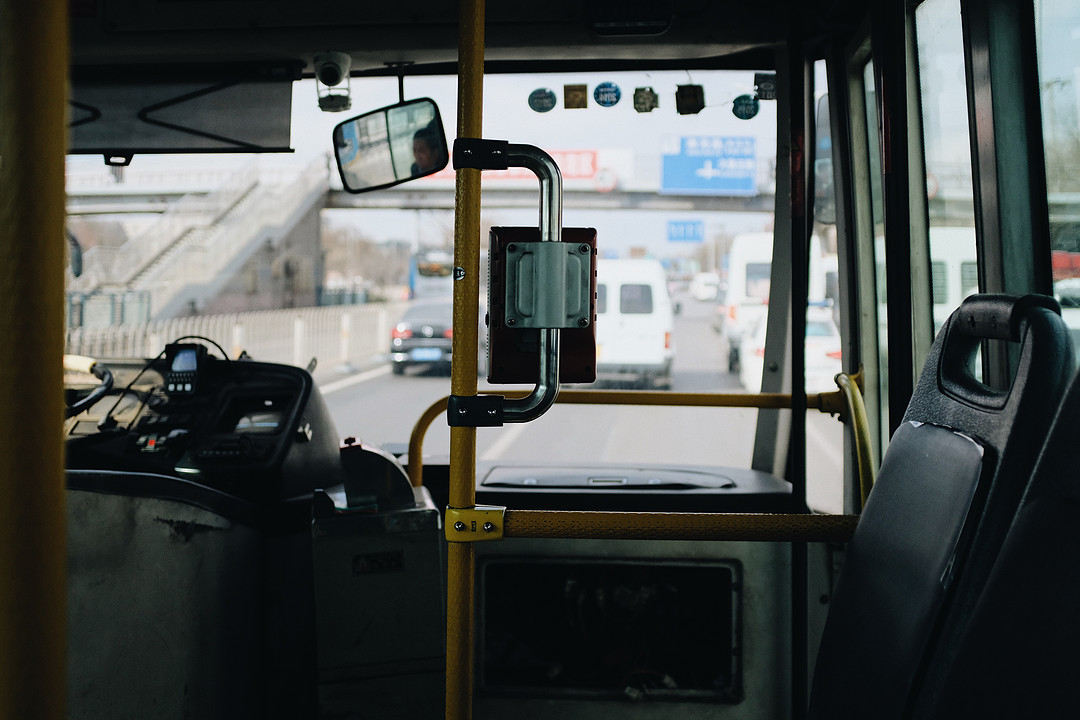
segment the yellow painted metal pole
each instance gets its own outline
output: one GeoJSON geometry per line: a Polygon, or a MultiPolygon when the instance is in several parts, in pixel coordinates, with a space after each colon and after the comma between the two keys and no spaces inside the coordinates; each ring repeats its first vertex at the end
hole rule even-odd
{"type": "MultiPolygon", "coordinates": [[[[477,332],[478,324],[480,232],[480,170],[463,168],[457,172],[455,206],[455,258],[453,359],[451,393],[458,396],[471,396],[477,393],[477,332]]],[[[468,720],[472,717],[474,584],[475,564],[474,547],[468,543],[448,543],[446,681],[446,720],[468,720]]],[[[460,0],[457,123],[457,138],[482,138],[482,126],[485,1],[481,0],[460,0]]],[[[451,427],[449,505],[456,508],[468,508],[475,505],[476,428],[451,427]]]]}
{"type": "Polygon", "coordinates": [[[66,99],[68,56],[67,2],[5,2],[0,13],[0,379],[0,698],[0,717],[57,720],[66,717],[66,548],[62,432],[63,403],[62,384],[63,331],[66,99]]]}

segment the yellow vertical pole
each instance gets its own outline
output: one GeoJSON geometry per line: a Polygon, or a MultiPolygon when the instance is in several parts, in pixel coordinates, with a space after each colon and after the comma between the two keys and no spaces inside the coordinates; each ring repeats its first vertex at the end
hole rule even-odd
{"type": "MultiPolygon", "coordinates": [[[[463,168],[457,172],[455,206],[455,267],[463,271],[454,284],[454,327],[451,393],[460,397],[477,394],[477,333],[478,323],[480,212],[480,170],[463,168]]],[[[472,716],[474,587],[474,547],[469,543],[450,543],[448,547],[446,720],[470,720],[472,716]]],[[[482,138],[482,121],[485,0],[460,0],[457,123],[457,137],[482,138]]],[[[476,428],[451,427],[449,505],[455,508],[468,508],[475,505],[476,428]]]]}
{"type": "Polygon", "coordinates": [[[68,3],[56,0],[27,2],[4,2],[0,16],[0,718],[62,719],[66,713],[66,540],[63,479],[62,414],[63,299],[65,186],[66,93],[68,58],[68,3]]]}

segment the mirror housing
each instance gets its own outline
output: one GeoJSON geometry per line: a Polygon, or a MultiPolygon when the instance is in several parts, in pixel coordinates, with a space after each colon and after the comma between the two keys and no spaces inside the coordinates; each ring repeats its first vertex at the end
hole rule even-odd
{"type": "Polygon", "coordinates": [[[435,173],[446,167],[449,157],[442,121],[436,103],[428,98],[420,98],[375,110],[342,122],[333,129],[334,153],[344,189],[353,194],[386,188],[435,173]]]}

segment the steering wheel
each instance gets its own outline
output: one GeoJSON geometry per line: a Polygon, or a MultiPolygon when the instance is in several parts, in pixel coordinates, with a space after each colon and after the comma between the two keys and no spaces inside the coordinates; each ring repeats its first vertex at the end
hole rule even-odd
{"type": "Polygon", "coordinates": [[[65,354],[63,358],[63,367],[65,372],[77,372],[92,375],[100,381],[89,393],[77,400],[66,405],[65,412],[65,419],[70,418],[91,406],[107,394],[113,386],[113,375],[107,367],[90,357],[65,354]]]}

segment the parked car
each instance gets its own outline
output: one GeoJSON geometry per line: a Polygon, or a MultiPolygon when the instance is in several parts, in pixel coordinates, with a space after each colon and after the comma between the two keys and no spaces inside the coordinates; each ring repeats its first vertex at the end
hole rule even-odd
{"type": "Polygon", "coordinates": [[[1055,282],[1053,288],[1054,296],[1060,304],[1062,317],[1069,328],[1075,346],[1080,350],[1080,278],[1067,278],[1055,282]]]}
{"type": "Polygon", "coordinates": [[[701,301],[708,301],[714,299],[717,295],[721,280],[718,274],[714,272],[701,272],[694,275],[691,281],[689,288],[691,296],[696,300],[701,301]]]}
{"type": "Polygon", "coordinates": [[[419,302],[409,307],[391,332],[391,364],[394,374],[402,375],[409,366],[439,367],[449,372],[452,354],[452,303],[448,298],[439,301],[419,302]]]}
{"type": "Polygon", "coordinates": [[[722,282],[714,299],[713,311],[711,315],[711,326],[716,333],[723,334],[724,332],[729,310],[727,303],[728,292],[729,288],[726,282],[722,282]]]}
{"type": "MultiPolygon", "coordinates": [[[[841,370],[841,338],[839,330],[832,317],[831,307],[813,306],[807,309],[805,352],[805,387],[807,393],[827,392],[838,389],[833,379],[841,370]]],[[[751,334],[744,336],[740,350],[740,381],[748,392],[760,392],[762,382],[767,318],[762,316],[751,334]]]]}
{"type": "MultiPolygon", "coordinates": [[[[727,255],[727,287],[723,307],[718,307],[714,316],[713,327],[724,335],[728,343],[728,369],[732,374],[741,372],[741,346],[767,314],[772,275],[773,238],[771,231],[739,234],[733,240],[727,255]]],[[[835,281],[836,275],[836,257],[823,255],[820,239],[814,234],[810,239],[809,268],[809,299],[814,302],[824,302],[829,298],[830,270],[835,281]]]]}

